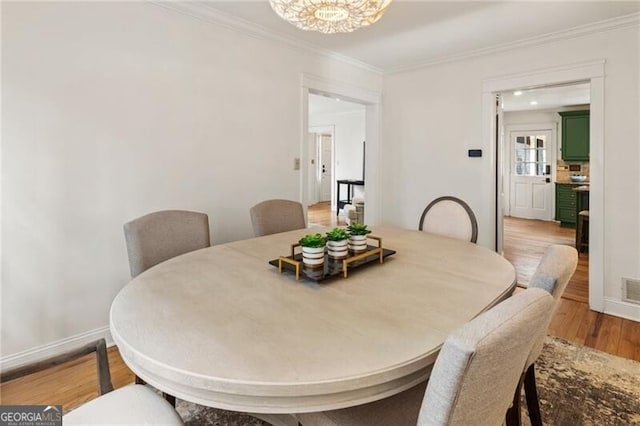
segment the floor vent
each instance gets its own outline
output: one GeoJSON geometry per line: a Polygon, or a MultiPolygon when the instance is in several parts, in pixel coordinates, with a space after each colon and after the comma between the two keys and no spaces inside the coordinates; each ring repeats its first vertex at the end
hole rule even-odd
{"type": "Polygon", "coordinates": [[[622,290],[623,296],[623,300],[633,303],[640,304],[640,280],[636,279],[626,278],[622,278],[623,286],[622,290]]]}

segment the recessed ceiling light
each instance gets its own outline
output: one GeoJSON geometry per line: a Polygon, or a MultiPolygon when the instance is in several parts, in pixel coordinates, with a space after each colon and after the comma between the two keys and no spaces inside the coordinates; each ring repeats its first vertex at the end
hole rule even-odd
{"type": "Polygon", "coordinates": [[[334,99],[338,102],[340,102],[340,98],[338,98],[334,99]]]}
{"type": "Polygon", "coordinates": [[[523,93],[523,91],[518,90],[516,91],[515,92],[514,90],[513,95],[518,96],[522,95],[523,93]]]}
{"type": "Polygon", "coordinates": [[[530,105],[536,105],[539,103],[536,101],[532,101],[531,100],[530,105]]]}

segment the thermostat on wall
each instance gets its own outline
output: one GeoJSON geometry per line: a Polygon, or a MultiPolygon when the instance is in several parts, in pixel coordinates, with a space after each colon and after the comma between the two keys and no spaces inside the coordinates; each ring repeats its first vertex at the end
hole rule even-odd
{"type": "Polygon", "coordinates": [[[468,156],[471,157],[482,157],[482,150],[480,149],[469,149],[468,152],[468,156]]]}

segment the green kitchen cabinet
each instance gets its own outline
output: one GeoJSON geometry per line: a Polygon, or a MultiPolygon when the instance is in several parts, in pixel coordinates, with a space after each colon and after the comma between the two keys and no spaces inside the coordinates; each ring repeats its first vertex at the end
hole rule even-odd
{"type": "Polygon", "coordinates": [[[576,185],[566,184],[556,184],[556,208],[555,219],[561,222],[561,226],[571,227],[575,227],[577,222],[576,207],[577,198],[576,193],[572,188],[576,185]]]}
{"type": "Polygon", "coordinates": [[[590,110],[581,111],[561,112],[562,122],[562,159],[566,161],[588,161],[590,148],[590,134],[589,130],[590,110]]]}

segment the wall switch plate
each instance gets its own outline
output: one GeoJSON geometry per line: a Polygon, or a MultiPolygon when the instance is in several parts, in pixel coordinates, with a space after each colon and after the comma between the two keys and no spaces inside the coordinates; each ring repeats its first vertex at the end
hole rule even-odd
{"type": "Polygon", "coordinates": [[[294,158],[294,170],[300,170],[300,158],[294,158]]]}

